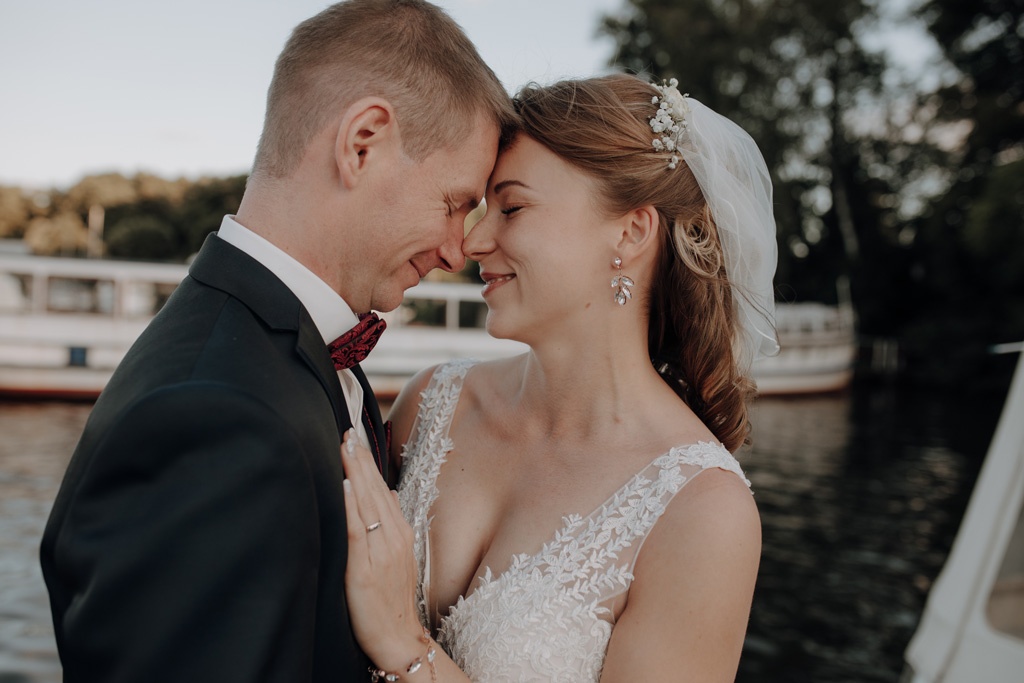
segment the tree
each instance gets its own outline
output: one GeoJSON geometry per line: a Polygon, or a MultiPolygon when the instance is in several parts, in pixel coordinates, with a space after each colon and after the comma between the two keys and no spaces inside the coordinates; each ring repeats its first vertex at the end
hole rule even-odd
{"type": "Polygon", "coordinates": [[[20,237],[25,233],[30,216],[30,201],[20,188],[0,186],[0,238],[20,237]]]}
{"type": "Polygon", "coordinates": [[[119,173],[106,173],[86,176],[73,186],[60,199],[60,209],[78,212],[84,216],[93,205],[98,205],[106,209],[120,205],[129,204],[138,200],[138,193],[135,183],[130,179],[119,173]]]}
{"type": "Polygon", "coordinates": [[[72,212],[62,212],[50,217],[41,217],[33,219],[29,224],[25,233],[24,239],[33,253],[45,255],[77,255],[85,249],[87,238],[87,229],[80,216],[72,212]]]}
{"type": "MultiPolygon", "coordinates": [[[[850,274],[863,329],[885,329],[893,316],[886,299],[877,299],[872,287],[879,277],[879,266],[895,271],[905,266],[898,238],[877,229],[894,209],[895,182],[900,177],[888,169],[887,149],[878,150],[877,138],[892,133],[885,128],[885,103],[882,84],[883,60],[861,47],[857,33],[877,20],[871,7],[860,0],[841,0],[825,5],[809,0],[631,0],[629,13],[604,18],[602,30],[617,41],[616,63],[633,72],[680,79],[680,87],[745,128],[759,144],[774,178],[780,259],[776,280],[783,300],[836,300],[836,276],[850,274]],[[874,121],[870,136],[862,131],[874,121]],[[871,265],[870,279],[863,264],[871,265]]],[[[896,275],[890,272],[880,274],[885,282],[896,275]]]]}
{"type": "Polygon", "coordinates": [[[970,131],[962,150],[963,178],[964,182],[985,174],[990,167],[1024,155],[1024,110],[1021,105],[1024,101],[1024,0],[926,0],[919,11],[929,30],[944,49],[944,56],[964,77],[936,94],[941,104],[940,115],[947,120],[967,122],[970,131]]]}
{"type": "Polygon", "coordinates": [[[986,353],[991,344],[1024,339],[1024,292],[1021,287],[1021,254],[1024,247],[1024,191],[1021,180],[1024,155],[1024,0],[927,0],[917,12],[942,49],[945,58],[958,77],[927,95],[925,104],[936,113],[934,118],[949,131],[959,131],[947,155],[942,196],[914,225],[920,236],[915,245],[916,267],[925,295],[921,312],[906,325],[905,336],[910,347],[933,357],[935,371],[952,380],[980,375],[993,363],[986,353]]]}
{"type": "Polygon", "coordinates": [[[208,234],[218,229],[224,215],[236,213],[239,208],[247,179],[246,174],[225,178],[200,180],[188,189],[183,200],[183,208],[178,220],[182,230],[184,250],[189,255],[197,252],[208,234]]]}
{"type": "Polygon", "coordinates": [[[139,260],[181,260],[182,248],[179,232],[167,221],[152,213],[133,213],[111,223],[105,234],[105,240],[109,256],[139,260]]]}

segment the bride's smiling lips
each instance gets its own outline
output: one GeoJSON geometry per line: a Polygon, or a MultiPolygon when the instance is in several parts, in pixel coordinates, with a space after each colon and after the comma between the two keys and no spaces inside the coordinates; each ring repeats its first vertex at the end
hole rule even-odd
{"type": "Polygon", "coordinates": [[[481,279],[483,279],[485,283],[482,293],[485,297],[497,288],[514,279],[517,276],[513,273],[500,274],[482,271],[480,274],[481,279]]]}

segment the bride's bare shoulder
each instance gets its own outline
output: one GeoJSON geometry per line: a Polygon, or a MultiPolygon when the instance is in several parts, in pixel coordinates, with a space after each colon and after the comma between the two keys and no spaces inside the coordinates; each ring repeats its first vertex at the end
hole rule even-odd
{"type": "Polygon", "coordinates": [[[633,680],[639,671],[652,680],[668,680],[677,672],[684,669],[699,681],[733,681],[746,629],[761,550],[760,522],[754,501],[745,483],[734,473],[712,467],[695,476],[671,502],[648,537],[638,557],[626,607],[616,627],[602,680],[633,680]]]}
{"type": "Polygon", "coordinates": [[[495,397],[509,396],[512,388],[521,382],[526,355],[509,357],[479,362],[473,365],[465,376],[463,388],[463,400],[482,401],[490,404],[495,397]]]}
{"type": "Polygon", "coordinates": [[[700,556],[713,565],[718,562],[755,569],[760,552],[760,517],[753,497],[745,479],[736,472],[710,465],[692,477],[667,506],[664,514],[652,531],[639,562],[644,561],[660,568],[669,556],[677,562],[693,563],[693,558],[700,556]]]}

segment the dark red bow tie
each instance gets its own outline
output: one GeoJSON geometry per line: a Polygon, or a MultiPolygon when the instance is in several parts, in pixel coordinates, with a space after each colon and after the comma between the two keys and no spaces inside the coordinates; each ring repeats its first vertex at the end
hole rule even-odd
{"type": "Polygon", "coordinates": [[[374,313],[361,314],[357,325],[328,345],[328,349],[336,369],[341,370],[350,368],[364,360],[373,348],[386,328],[386,322],[382,320],[374,313]]]}

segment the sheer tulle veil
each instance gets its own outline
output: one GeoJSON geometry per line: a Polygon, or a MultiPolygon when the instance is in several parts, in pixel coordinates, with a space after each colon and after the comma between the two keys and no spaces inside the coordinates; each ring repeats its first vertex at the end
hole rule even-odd
{"type": "MultiPolygon", "coordinates": [[[[778,354],[779,346],[775,326],[775,311],[773,279],[778,259],[771,178],[762,154],[753,139],[737,124],[690,97],[685,97],[685,125],[675,138],[676,151],[695,176],[716,223],[723,252],[726,272],[734,291],[738,322],[737,360],[741,368],[747,371],[757,358],[778,354]]],[[[677,250],[683,246],[677,234],[675,241],[677,250]]]]}

